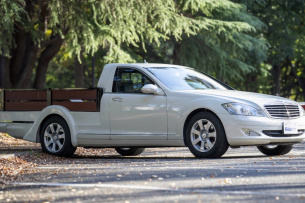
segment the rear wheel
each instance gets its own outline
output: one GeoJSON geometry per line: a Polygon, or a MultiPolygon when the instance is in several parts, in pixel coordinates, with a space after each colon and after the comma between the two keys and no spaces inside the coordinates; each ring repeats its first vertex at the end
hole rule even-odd
{"type": "Polygon", "coordinates": [[[68,125],[64,119],[60,117],[56,116],[49,118],[42,126],[40,132],[40,139],[41,145],[43,152],[53,155],[63,157],[69,157],[73,155],[77,147],[73,147],[72,143],[71,142],[71,136],[70,131],[68,125]]]}
{"type": "Polygon", "coordinates": [[[292,150],[293,146],[294,145],[266,145],[262,146],[259,146],[257,147],[259,151],[266,155],[270,156],[275,155],[283,155],[288,153],[292,150]]]}
{"type": "Polygon", "coordinates": [[[209,112],[201,112],[192,117],[187,126],[185,138],[186,144],[189,149],[196,157],[201,158],[217,158],[222,156],[227,150],[229,146],[226,137],[224,129],[219,119],[213,114],[209,112]]]}
{"type": "Polygon", "coordinates": [[[115,148],[115,149],[120,155],[125,156],[132,156],[141,154],[145,149],[146,148],[115,148]]]}

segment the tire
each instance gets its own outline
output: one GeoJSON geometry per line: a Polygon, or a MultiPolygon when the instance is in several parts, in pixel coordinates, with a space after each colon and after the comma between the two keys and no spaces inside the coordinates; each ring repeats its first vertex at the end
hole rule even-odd
{"type": "Polygon", "coordinates": [[[141,154],[145,149],[146,148],[115,148],[115,149],[120,155],[125,156],[133,156],[141,154]]]}
{"type": "Polygon", "coordinates": [[[218,158],[222,156],[228,149],[229,145],[227,141],[225,132],[222,124],[220,120],[213,114],[209,112],[202,112],[193,116],[190,120],[187,125],[186,131],[185,138],[186,145],[194,156],[198,158],[218,158]]]}
{"type": "Polygon", "coordinates": [[[40,140],[43,153],[44,152],[53,155],[63,157],[69,157],[73,155],[77,147],[73,147],[72,143],[71,142],[71,136],[70,131],[68,125],[64,119],[58,116],[54,116],[45,121],[41,127],[40,134],[40,140]]]}
{"type": "Polygon", "coordinates": [[[293,146],[294,145],[275,145],[273,146],[269,145],[266,145],[262,146],[257,146],[258,150],[264,154],[268,156],[279,155],[283,155],[288,153],[292,150],[293,146]]]}

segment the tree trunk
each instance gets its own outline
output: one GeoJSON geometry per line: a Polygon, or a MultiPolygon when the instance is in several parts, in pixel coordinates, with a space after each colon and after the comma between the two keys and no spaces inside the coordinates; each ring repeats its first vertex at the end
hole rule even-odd
{"type": "Polygon", "coordinates": [[[250,73],[251,74],[247,74],[246,77],[245,87],[245,91],[252,92],[258,92],[257,76],[256,74],[250,73]]]}
{"type": "Polygon", "coordinates": [[[178,43],[175,43],[173,54],[173,63],[177,65],[180,65],[180,54],[181,46],[180,42],[176,42],[178,43]]]}
{"type": "Polygon", "coordinates": [[[80,60],[81,60],[80,62],[77,56],[75,58],[75,87],[78,88],[83,88],[84,86],[84,72],[83,59],[83,55],[81,51],[80,56],[80,60]]]}
{"type": "Polygon", "coordinates": [[[3,69],[1,67],[2,67],[1,62],[2,64],[2,59],[1,58],[3,57],[0,56],[0,89],[2,89],[4,85],[3,82],[4,84],[3,79],[1,76],[5,73],[3,73],[3,69]]]}
{"type": "MultiPolygon", "coordinates": [[[[302,91],[303,100],[305,100],[305,83],[304,78],[299,77],[297,73],[296,69],[298,69],[298,62],[295,68],[294,66],[293,66],[290,60],[289,59],[289,64],[291,68],[292,72],[294,76],[297,80],[298,83],[297,83],[302,91]]],[[[298,99],[298,95],[297,94],[296,100],[298,99]]],[[[305,68],[301,68],[304,70],[305,70],[305,68]]]]}
{"type": "Polygon", "coordinates": [[[25,56],[26,53],[25,53],[27,46],[27,38],[26,31],[15,25],[16,34],[15,35],[16,45],[17,45],[14,51],[13,50],[12,58],[10,66],[11,66],[11,78],[12,84],[16,84],[18,83],[22,67],[23,60],[25,56]]]}
{"type": "Polygon", "coordinates": [[[95,80],[95,61],[96,63],[95,59],[95,55],[93,55],[92,58],[92,86],[93,88],[96,87],[95,80]]]}
{"type": "Polygon", "coordinates": [[[19,74],[19,79],[17,82],[17,84],[14,84],[14,87],[19,88],[31,88],[32,86],[32,81],[31,79],[33,74],[33,70],[35,66],[35,62],[36,62],[39,49],[38,46],[33,43],[33,44],[28,47],[26,51],[25,56],[23,59],[23,64],[21,68],[22,71],[19,74]]]}
{"type": "Polygon", "coordinates": [[[280,85],[281,69],[281,67],[279,65],[275,64],[274,64],[272,69],[273,77],[274,86],[272,92],[273,96],[274,95],[280,94],[280,87],[281,89],[280,85]]]}
{"type": "Polygon", "coordinates": [[[10,75],[9,60],[10,62],[9,58],[8,58],[4,56],[0,55],[0,79],[1,83],[0,84],[0,88],[10,88],[11,86],[10,75]]]}
{"type": "Polygon", "coordinates": [[[54,36],[53,38],[45,42],[49,43],[42,43],[40,47],[32,41],[30,34],[21,31],[16,33],[16,41],[17,47],[11,51],[12,54],[11,59],[0,54],[0,88],[43,88],[45,83],[46,75],[47,68],[49,63],[59,50],[64,41],[59,35],[54,36]],[[32,86],[32,79],[33,71],[37,62],[38,61],[34,83],[32,86]],[[39,57],[38,53],[41,53],[39,57]]]}
{"type": "Polygon", "coordinates": [[[60,49],[60,48],[64,41],[59,35],[60,34],[55,35],[57,36],[51,37],[56,40],[51,44],[47,46],[41,54],[39,59],[35,77],[34,86],[32,87],[37,88],[42,89],[44,86],[46,78],[46,74],[48,65],[51,60],[56,54],[60,49]]]}
{"type": "MultiPolygon", "coordinates": [[[[302,96],[303,94],[303,101],[305,101],[305,86],[302,87],[303,91],[302,94],[303,92],[302,96]]],[[[301,78],[302,83],[305,84],[305,79],[303,77],[303,81],[301,78]]]]}

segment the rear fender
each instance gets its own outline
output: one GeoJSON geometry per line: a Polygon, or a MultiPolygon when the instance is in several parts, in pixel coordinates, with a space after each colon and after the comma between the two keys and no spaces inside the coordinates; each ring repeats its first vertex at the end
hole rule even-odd
{"type": "Polygon", "coordinates": [[[34,123],[30,129],[23,138],[25,140],[33,142],[39,142],[39,132],[41,125],[45,120],[46,118],[51,116],[53,115],[62,117],[67,123],[69,127],[71,136],[71,141],[73,146],[76,147],[78,145],[76,136],[77,132],[75,126],[75,122],[69,110],[65,107],[56,105],[52,105],[47,107],[41,111],[41,112],[34,122],[34,123]]]}

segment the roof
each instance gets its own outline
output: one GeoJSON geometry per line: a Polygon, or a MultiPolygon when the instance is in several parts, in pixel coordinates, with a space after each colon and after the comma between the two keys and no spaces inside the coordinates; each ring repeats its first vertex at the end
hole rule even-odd
{"type": "Polygon", "coordinates": [[[137,66],[145,68],[152,67],[174,67],[187,68],[184,66],[176,65],[172,64],[168,64],[156,63],[113,63],[108,65],[123,66],[137,66]]]}

